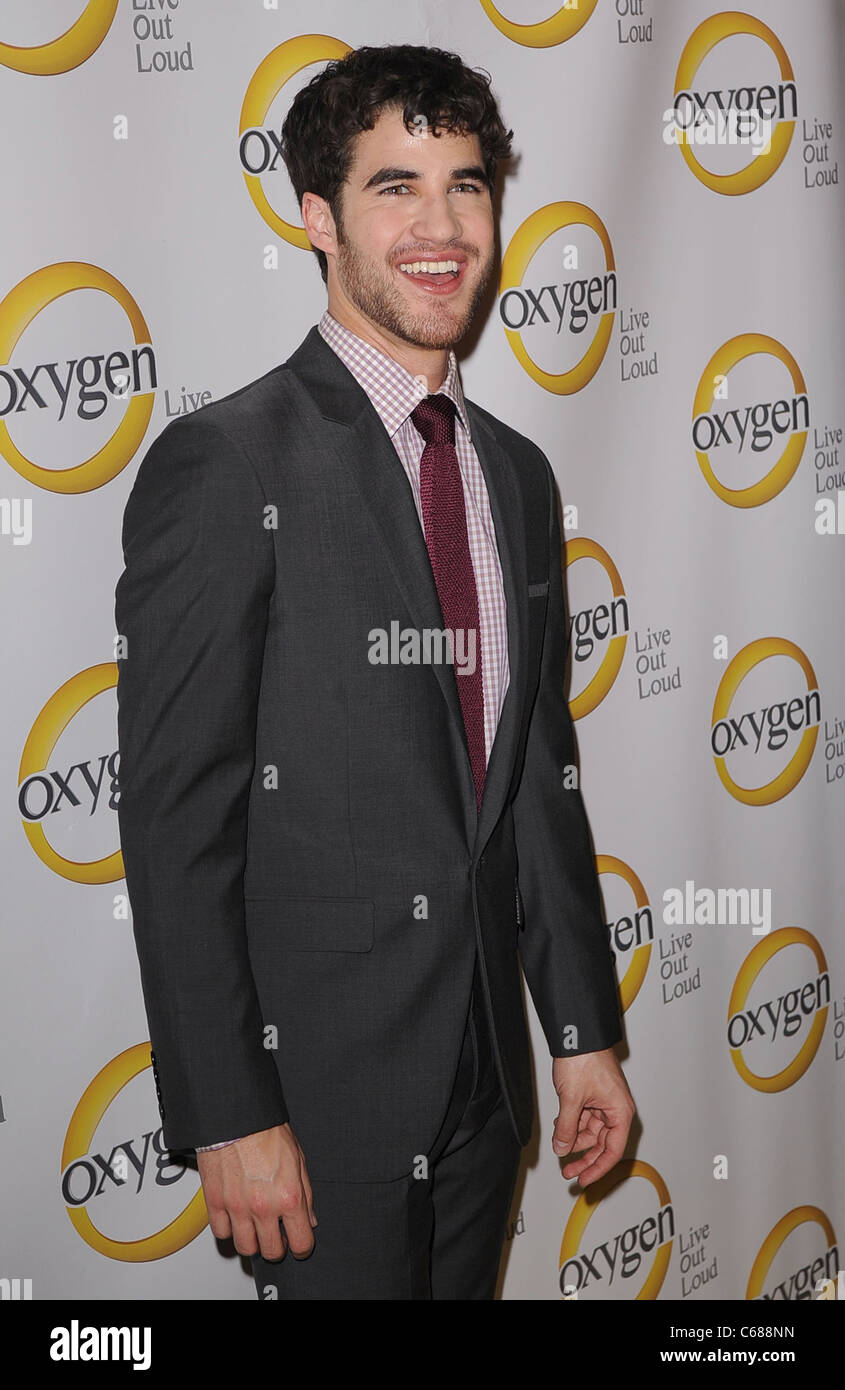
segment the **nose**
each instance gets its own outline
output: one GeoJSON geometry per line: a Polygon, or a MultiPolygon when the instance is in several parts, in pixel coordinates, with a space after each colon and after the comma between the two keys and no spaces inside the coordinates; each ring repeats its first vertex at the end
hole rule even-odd
{"type": "Polygon", "coordinates": [[[412,224],[409,229],[410,233],[416,240],[441,246],[460,234],[461,224],[455,205],[449,199],[448,194],[444,193],[430,193],[418,199],[412,224]]]}

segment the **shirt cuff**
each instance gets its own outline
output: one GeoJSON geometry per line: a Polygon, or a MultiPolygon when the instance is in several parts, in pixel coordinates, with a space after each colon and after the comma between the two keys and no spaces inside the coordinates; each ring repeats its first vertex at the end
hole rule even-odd
{"type": "Polygon", "coordinates": [[[227,1141],[223,1141],[215,1144],[204,1146],[197,1146],[195,1152],[205,1152],[220,1149],[229,1146],[238,1140],[235,1139],[227,1141]]]}

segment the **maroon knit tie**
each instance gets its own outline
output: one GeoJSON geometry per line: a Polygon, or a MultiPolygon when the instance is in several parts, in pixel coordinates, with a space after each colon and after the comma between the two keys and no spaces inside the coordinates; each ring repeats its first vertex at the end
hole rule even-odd
{"type": "Polygon", "coordinates": [[[456,656],[462,651],[469,665],[474,643],[475,671],[463,675],[456,659],[455,673],[467,737],[471,766],[476,789],[477,807],[480,811],[486,771],[481,641],[477,592],[468,540],[463,487],[454,440],[456,407],[448,397],[438,394],[428,396],[411,412],[411,419],[425,442],[420,465],[420,489],[424,531],[445,627],[454,633],[460,628],[466,633],[462,650],[455,641],[456,656]]]}

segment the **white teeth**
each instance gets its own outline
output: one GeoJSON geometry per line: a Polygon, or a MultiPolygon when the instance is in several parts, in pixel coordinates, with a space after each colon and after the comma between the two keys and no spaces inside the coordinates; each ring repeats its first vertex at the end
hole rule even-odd
{"type": "Polygon", "coordinates": [[[460,267],[457,261],[450,261],[428,262],[419,262],[400,264],[399,269],[407,273],[416,274],[440,274],[449,272],[458,273],[460,267]]]}

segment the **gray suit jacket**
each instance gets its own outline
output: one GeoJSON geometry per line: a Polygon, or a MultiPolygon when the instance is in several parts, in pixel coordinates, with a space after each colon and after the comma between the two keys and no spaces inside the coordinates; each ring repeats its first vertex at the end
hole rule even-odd
{"type": "Polygon", "coordinates": [[[528,1036],[520,984],[521,963],[552,1056],[604,1049],[622,1038],[617,991],[582,798],[564,785],[564,768],[574,762],[573,730],[564,694],[566,629],[556,488],[541,449],[472,402],[465,402],[496,526],[507,606],[510,679],[478,813],[454,668],[448,664],[374,665],[369,659],[371,629],[444,627],[425,542],[405,472],[368,396],[314,327],[287,361],[238,391],[166,426],[141,463],[123,518],[124,569],[116,589],[115,622],[129,647],[119,666],[120,831],[165,1141],[172,1150],[209,1144],[291,1121],[314,1179],[389,1180],[408,1172],[432,1144],[449,1102],[478,947],[496,1060],[516,1136],[526,1144],[533,1119],[528,1036]],[[563,1031],[575,1025],[577,1042],[566,1051],[563,1031]]]}

